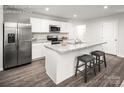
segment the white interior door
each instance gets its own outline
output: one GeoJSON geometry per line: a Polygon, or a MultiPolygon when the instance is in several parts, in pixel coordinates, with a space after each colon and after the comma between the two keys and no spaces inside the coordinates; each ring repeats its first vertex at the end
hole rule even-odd
{"type": "Polygon", "coordinates": [[[107,53],[115,55],[117,55],[117,23],[115,22],[110,22],[106,23],[103,23],[103,41],[106,41],[108,43],[103,45],[103,50],[107,53]]]}

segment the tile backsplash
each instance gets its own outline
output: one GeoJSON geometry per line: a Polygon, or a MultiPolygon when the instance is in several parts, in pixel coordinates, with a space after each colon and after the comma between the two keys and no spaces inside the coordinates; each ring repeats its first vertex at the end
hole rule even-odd
{"type": "Polygon", "coordinates": [[[32,40],[38,41],[41,40],[47,40],[47,36],[49,35],[53,35],[54,36],[55,35],[59,37],[57,38],[62,38],[63,37],[68,38],[68,33],[32,33],[32,40]]]}

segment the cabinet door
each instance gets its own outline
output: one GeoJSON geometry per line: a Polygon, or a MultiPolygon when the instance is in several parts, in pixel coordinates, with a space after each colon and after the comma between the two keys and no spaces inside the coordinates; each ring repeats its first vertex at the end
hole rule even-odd
{"type": "Polygon", "coordinates": [[[32,18],[31,19],[32,31],[33,32],[41,32],[42,30],[42,21],[40,19],[32,18]]]}
{"type": "Polygon", "coordinates": [[[61,22],[61,32],[68,33],[68,23],[66,22],[61,22]]]}
{"type": "Polygon", "coordinates": [[[49,32],[49,20],[44,19],[32,18],[31,17],[32,30],[32,32],[49,32]]]}
{"type": "Polygon", "coordinates": [[[42,45],[40,44],[36,45],[32,45],[32,59],[34,59],[42,57],[42,45]]]}
{"type": "Polygon", "coordinates": [[[49,20],[40,20],[42,21],[41,24],[42,28],[41,32],[49,32],[49,20]]]}
{"type": "Polygon", "coordinates": [[[103,30],[102,35],[103,33],[102,37],[103,35],[103,41],[107,42],[108,43],[103,45],[103,49],[106,53],[116,55],[117,53],[117,34],[116,36],[117,32],[117,22],[116,21],[114,22],[109,22],[103,23],[103,24],[102,28],[103,26],[102,32],[103,30]]]}

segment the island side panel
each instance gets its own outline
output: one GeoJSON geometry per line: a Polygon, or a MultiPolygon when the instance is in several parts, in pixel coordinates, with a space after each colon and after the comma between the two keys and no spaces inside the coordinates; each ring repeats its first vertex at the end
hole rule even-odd
{"type": "Polygon", "coordinates": [[[59,54],[59,59],[60,59],[57,64],[57,84],[65,80],[74,75],[75,70],[76,58],[76,57],[79,53],[79,51],[74,51],[72,52],[68,52],[63,54],[59,54]]]}
{"type": "Polygon", "coordinates": [[[46,52],[45,63],[45,67],[47,75],[54,81],[52,82],[55,82],[56,84],[57,74],[57,62],[59,61],[58,56],[56,52],[47,48],[46,47],[46,52]]]}
{"type": "MultiPolygon", "coordinates": [[[[59,59],[60,59],[57,64],[57,84],[58,84],[63,81],[71,77],[75,74],[76,65],[77,61],[77,57],[83,55],[84,54],[88,54],[93,50],[95,49],[91,47],[90,48],[86,48],[81,50],[78,50],[70,52],[59,54],[57,55],[59,55],[59,59]]],[[[81,68],[79,69],[82,70],[85,68],[83,67],[81,68]]]]}
{"type": "MultiPolygon", "coordinates": [[[[45,65],[46,69],[46,72],[51,79],[57,84],[58,84],[74,75],[75,73],[76,60],[77,56],[83,55],[84,54],[88,54],[92,51],[97,50],[102,50],[102,45],[96,45],[98,46],[94,46],[86,48],[81,50],[77,50],[64,53],[59,53],[53,50],[46,48],[46,65],[45,63],[46,67],[45,65]]],[[[83,69],[85,68],[80,68],[83,69]]]]}

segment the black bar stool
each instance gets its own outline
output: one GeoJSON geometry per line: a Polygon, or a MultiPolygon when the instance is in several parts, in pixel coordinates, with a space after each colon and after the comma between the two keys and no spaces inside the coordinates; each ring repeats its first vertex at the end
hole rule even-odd
{"type": "Polygon", "coordinates": [[[84,72],[84,78],[86,84],[87,81],[87,75],[88,69],[89,67],[94,69],[94,73],[96,76],[95,65],[95,58],[91,55],[85,54],[81,56],[78,56],[77,59],[77,63],[75,72],[75,76],[76,76],[78,71],[81,72],[85,71],[84,72]],[[82,71],[78,68],[82,67],[83,66],[86,68],[82,71]],[[79,64],[79,62],[82,62],[82,64],[79,64]],[[90,64],[90,65],[89,66],[89,64],[90,64]]]}
{"type": "Polygon", "coordinates": [[[101,69],[100,64],[104,63],[105,67],[107,67],[106,61],[105,52],[97,50],[92,52],[91,51],[91,55],[95,56],[96,58],[96,64],[97,64],[99,68],[99,73],[101,69]],[[102,56],[103,59],[102,60],[100,59],[102,56]]]}

